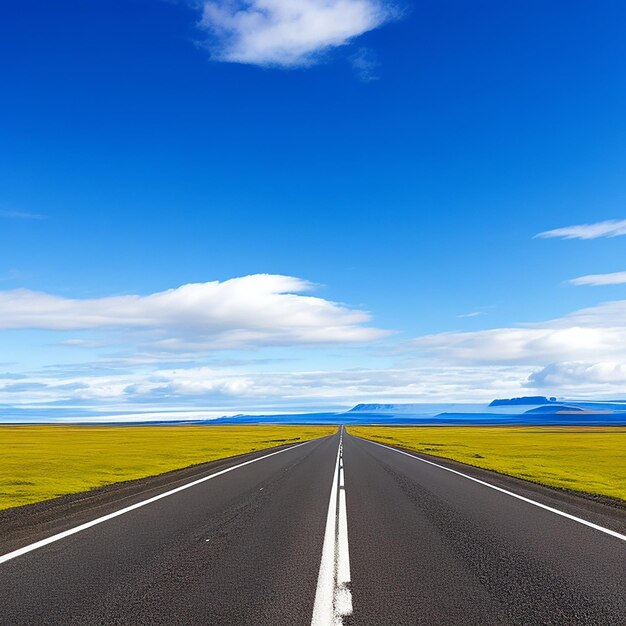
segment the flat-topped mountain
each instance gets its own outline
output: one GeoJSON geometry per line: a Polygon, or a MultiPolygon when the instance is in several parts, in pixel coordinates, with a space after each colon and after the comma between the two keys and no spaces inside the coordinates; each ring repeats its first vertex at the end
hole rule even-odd
{"type": "Polygon", "coordinates": [[[356,405],[347,412],[365,412],[386,411],[390,411],[395,409],[399,406],[395,404],[383,404],[371,403],[369,404],[365,403],[356,405]]]}
{"type": "Polygon", "coordinates": [[[506,399],[494,399],[489,405],[490,407],[501,406],[533,405],[549,404],[557,401],[556,397],[534,396],[527,396],[523,397],[506,399]]]}

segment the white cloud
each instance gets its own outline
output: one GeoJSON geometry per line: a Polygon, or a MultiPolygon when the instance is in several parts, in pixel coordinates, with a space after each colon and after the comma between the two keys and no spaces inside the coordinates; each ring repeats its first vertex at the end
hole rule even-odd
{"type": "Polygon", "coordinates": [[[415,338],[409,345],[436,371],[445,367],[474,374],[477,384],[493,390],[489,376],[498,368],[509,368],[514,377],[527,370],[526,380],[522,381],[518,394],[529,388],[553,395],[584,397],[623,397],[626,380],[626,300],[609,302],[577,311],[563,317],[540,323],[467,332],[447,332],[415,338]]]}
{"type": "Polygon", "coordinates": [[[579,310],[563,317],[551,321],[548,325],[558,328],[564,328],[580,326],[590,328],[609,329],[620,329],[626,327],[626,300],[619,300],[617,301],[611,301],[595,306],[579,310]]]}
{"type": "Polygon", "coordinates": [[[514,363],[534,365],[553,360],[570,360],[580,358],[592,357],[599,353],[608,356],[617,356],[626,353],[626,328],[589,328],[572,326],[568,328],[507,328],[470,332],[458,332],[444,333],[422,337],[413,341],[413,347],[425,350],[428,355],[440,362],[495,363],[514,363]]]}
{"type": "Polygon", "coordinates": [[[411,346],[440,362],[458,363],[513,364],[546,365],[552,362],[594,359],[626,361],[626,300],[610,302],[578,311],[564,317],[539,324],[527,325],[520,327],[500,328],[470,332],[448,332],[420,337],[411,342],[411,346]]]}
{"type": "Polygon", "coordinates": [[[490,400],[497,395],[516,393],[522,388],[529,372],[525,368],[498,366],[479,368],[434,368],[421,366],[402,368],[360,368],[309,370],[278,370],[260,372],[240,371],[227,372],[223,370],[203,367],[161,370],[148,382],[133,388],[132,392],[141,395],[146,402],[163,394],[178,396],[200,396],[209,401],[257,410],[261,407],[321,405],[333,406],[350,405],[362,401],[415,402],[424,401],[437,402],[490,400]]]}
{"type": "Polygon", "coordinates": [[[247,368],[225,368],[200,366],[163,369],[156,369],[150,373],[122,371],[117,373],[72,375],[42,372],[30,374],[25,380],[0,379],[0,403],[7,402],[17,406],[31,406],[39,402],[75,404],[96,409],[150,411],[158,409],[250,412],[303,409],[313,407],[348,407],[358,402],[420,402],[487,401],[495,397],[519,394],[529,374],[526,368],[499,366],[472,368],[460,367],[359,368],[306,370],[275,370],[253,371],[247,368]]]}
{"type": "Polygon", "coordinates": [[[219,282],[196,283],[144,296],[136,295],[115,296],[92,299],[74,299],[22,289],[0,292],[0,329],[38,329],[61,330],[110,329],[142,331],[148,335],[150,343],[162,350],[189,350],[277,345],[338,344],[368,342],[387,335],[386,331],[365,326],[370,319],[370,314],[328,300],[300,294],[312,289],[313,285],[299,278],[277,275],[252,275],[219,282]]]}
{"type": "Polygon", "coordinates": [[[614,272],[616,273],[598,274],[588,275],[569,280],[568,283],[578,286],[600,286],[622,284],[626,284],[626,272],[614,272]]]}
{"type": "Polygon", "coordinates": [[[367,48],[360,47],[350,58],[350,61],[360,80],[365,83],[377,80],[379,79],[378,72],[379,63],[374,53],[367,48]]]}
{"type": "Polygon", "coordinates": [[[101,342],[90,340],[76,338],[74,339],[69,339],[62,342],[61,341],[61,345],[72,347],[78,347],[88,349],[100,347],[103,345],[101,342]]]}
{"type": "Polygon", "coordinates": [[[577,361],[573,362],[552,363],[529,376],[528,384],[534,387],[552,389],[557,388],[563,391],[573,390],[580,398],[587,390],[592,393],[597,392],[599,388],[614,388],[619,393],[623,393],[623,389],[626,382],[626,363],[610,362],[590,363],[577,361]]]}
{"type": "Polygon", "coordinates": [[[481,402],[497,397],[524,395],[530,388],[549,395],[619,397],[626,383],[626,300],[609,302],[541,323],[466,332],[450,332],[420,337],[410,342],[411,355],[376,354],[360,349],[343,362],[346,352],[321,353],[328,365],[311,367],[311,361],[282,361],[284,354],[277,350],[278,359],[201,359],[198,350],[325,344],[350,345],[382,338],[387,332],[368,326],[369,313],[304,293],[314,286],[298,278],[272,275],[253,275],[221,282],[200,283],[143,296],[132,295],[87,299],[73,299],[24,290],[0,291],[0,329],[41,328],[57,331],[77,330],[79,337],[69,338],[62,332],[59,338],[71,347],[100,348],[96,331],[118,333],[132,345],[144,342],[135,353],[107,354],[93,362],[42,367],[35,371],[0,375],[0,403],[21,408],[39,404],[124,412],[166,410],[236,412],[286,411],[342,407],[358,402],[481,402]]]}
{"type": "Polygon", "coordinates": [[[412,367],[324,369],[317,370],[271,369],[260,371],[247,368],[224,368],[209,366],[166,368],[138,372],[126,371],[104,374],[74,374],[34,372],[19,380],[0,377],[0,402],[16,408],[11,414],[39,418],[46,415],[63,420],[104,415],[103,420],[154,419],[197,419],[244,412],[265,414],[348,408],[359,402],[424,403],[488,402],[497,397],[512,397],[537,393],[564,397],[622,399],[626,378],[626,362],[602,362],[568,361],[533,369],[523,365],[483,364],[435,365],[430,363],[412,367]]]}
{"type": "Polygon", "coordinates": [[[462,319],[467,318],[471,318],[481,316],[483,313],[480,311],[474,311],[469,313],[461,314],[457,315],[457,318],[461,318],[462,319]]]}
{"type": "Polygon", "coordinates": [[[392,17],[392,9],[381,0],[204,0],[200,26],[210,33],[209,47],[215,60],[258,65],[291,67],[310,65],[316,61],[321,53],[331,48],[347,44],[353,38],[379,26],[392,17]]]}
{"type": "Polygon", "coordinates": [[[591,224],[576,225],[547,231],[538,234],[536,237],[541,238],[583,239],[585,240],[603,237],[613,237],[622,235],[626,235],[626,220],[610,220],[591,224]]]}

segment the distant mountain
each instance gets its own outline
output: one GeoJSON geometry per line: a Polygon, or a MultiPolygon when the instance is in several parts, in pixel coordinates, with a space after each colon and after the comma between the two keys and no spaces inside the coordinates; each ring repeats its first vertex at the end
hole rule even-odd
{"type": "Polygon", "coordinates": [[[503,406],[534,405],[544,405],[556,402],[557,398],[553,397],[548,398],[544,396],[527,396],[508,399],[494,399],[489,405],[490,407],[503,406]]]}
{"type": "Polygon", "coordinates": [[[554,412],[537,412],[533,411],[517,414],[441,414],[430,420],[424,420],[423,424],[472,425],[508,425],[533,426],[626,426],[626,412],[620,413],[594,413],[582,410],[577,412],[568,407],[554,412]]]}
{"type": "Polygon", "coordinates": [[[353,412],[365,412],[388,411],[392,411],[396,409],[398,405],[392,404],[358,404],[348,411],[348,413],[353,412]]]}
{"type": "Polygon", "coordinates": [[[226,416],[215,419],[205,420],[198,423],[213,425],[252,424],[337,424],[345,422],[339,413],[309,413],[287,414],[253,415],[240,414],[235,416],[226,416]]]}
{"type": "Polygon", "coordinates": [[[422,416],[435,415],[444,412],[482,412],[487,408],[486,404],[464,403],[432,403],[422,402],[420,403],[360,403],[344,413],[344,415],[355,414],[382,414],[389,415],[394,414],[400,416],[422,416]]]}
{"type": "Polygon", "coordinates": [[[73,423],[120,423],[142,425],[204,424],[209,425],[244,424],[324,424],[431,425],[486,425],[507,424],[530,425],[626,425],[626,400],[598,400],[560,399],[542,396],[528,396],[520,398],[494,400],[491,404],[445,403],[361,403],[348,410],[328,412],[268,414],[240,414],[215,418],[202,415],[202,411],[193,411],[186,417],[177,414],[175,419],[170,419],[166,410],[156,419],[145,420],[145,415],[140,412],[130,415],[126,413],[104,414],[81,408],[67,409],[63,407],[45,419],[41,417],[39,407],[18,410],[0,405],[0,420],[9,423],[44,423],[60,420],[73,423]]]}

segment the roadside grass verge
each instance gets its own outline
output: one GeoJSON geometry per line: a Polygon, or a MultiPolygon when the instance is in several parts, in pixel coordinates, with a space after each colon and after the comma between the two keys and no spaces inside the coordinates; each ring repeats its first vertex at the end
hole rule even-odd
{"type": "Polygon", "coordinates": [[[336,432],[336,427],[314,426],[129,426],[1,425],[0,433],[0,510],[41,501],[63,495],[81,492],[113,483],[160,474],[165,472],[232,456],[326,436],[336,432]]]}
{"type": "Polygon", "coordinates": [[[382,443],[400,446],[415,451],[446,458],[546,485],[613,498],[626,501],[626,427],[465,427],[447,426],[383,427],[347,427],[350,434],[382,443]]]}

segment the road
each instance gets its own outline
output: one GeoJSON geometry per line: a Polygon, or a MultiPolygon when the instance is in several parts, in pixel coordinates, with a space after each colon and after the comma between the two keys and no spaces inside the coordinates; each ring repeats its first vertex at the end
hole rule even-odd
{"type": "Polygon", "coordinates": [[[18,542],[6,533],[0,544],[0,625],[60,625],[226,624],[267,625],[415,625],[580,624],[608,626],[626,624],[626,515],[619,509],[447,461],[400,452],[343,433],[273,452],[265,451],[203,467],[192,478],[108,503],[95,517],[75,512],[21,534],[18,542]]]}

